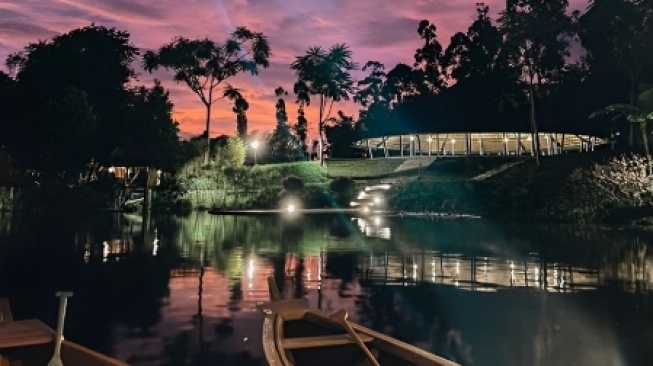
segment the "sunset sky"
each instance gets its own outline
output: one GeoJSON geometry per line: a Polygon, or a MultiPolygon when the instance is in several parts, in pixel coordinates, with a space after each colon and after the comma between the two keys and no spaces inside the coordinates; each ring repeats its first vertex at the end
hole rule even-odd
{"type": "MultiPolygon", "coordinates": [[[[337,43],[347,43],[353,51],[354,60],[362,66],[367,60],[379,60],[389,69],[401,62],[411,64],[415,49],[421,46],[416,26],[421,19],[428,19],[436,25],[439,41],[446,47],[452,35],[458,31],[466,31],[474,18],[476,0],[372,0],[366,1],[318,0],[0,0],[0,59],[4,62],[8,54],[20,50],[32,42],[49,39],[55,35],[93,23],[128,31],[135,46],[144,49],[155,49],[177,36],[192,38],[210,38],[221,43],[236,26],[246,26],[255,31],[263,32],[268,38],[273,52],[270,68],[262,70],[258,76],[240,76],[230,82],[236,87],[244,89],[250,104],[248,113],[249,131],[262,133],[273,129],[276,122],[274,116],[274,89],[279,86],[291,91],[295,77],[289,66],[296,56],[302,55],[310,45],[328,47],[337,43]]],[[[174,106],[174,118],[180,122],[181,136],[185,138],[204,131],[204,109],[197,96],[188,90],[185,85],[172,83],[170,74],[160,72],[150,75],[138,68],[140,84],[151,85],[154,77],[159,78],[170,91],[174,106]]],[[[229,101],[223,101],[214,106],[211,127],[212,135],[235,134],[236,124],[229,101]]],[[[494,17],[506,5],[504,0],[486,0],[494,17]]],[[[295,123],[296,114],[293,95],[288,96],[289,123],[295,123]]],[[[334,107],[333,114],[340,108],[354,115],[359,107],[348,102],[334,107]]],[[[570,0],[570,9],[584,10],[588,0],[570,0]]],[[[315,124],[315,106],[309,107],[309,120],[313,129],[315,124]]]]}

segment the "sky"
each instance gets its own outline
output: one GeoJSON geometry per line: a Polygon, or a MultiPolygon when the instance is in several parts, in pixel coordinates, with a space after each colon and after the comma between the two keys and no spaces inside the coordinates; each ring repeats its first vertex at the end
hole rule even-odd
{"type": "MultiPolygon", "coordinates": [[[[0,0],[0,60],[4,61],[9,54],[19,51],[32,42],[50,39],[54,36],[93,23],[130,32],[133,45],[145,50],[156,49],[179,36],[193,39],[207,37],[218,42],[224,41],[237,26],[244,26],[267,35],[272,51],[269,68],[261,70],[258,76],[242,75],[228,81],[234,86],[243,90],[250,104],[247,114],[249,132],[261,134],[273,130],[276,123],[274,112],[275,97],[274,89],[280,86],[291,91],[296,76],[288,66],[311,46],[329,47],[338,43],[346,43],[353,50],[353,58],[361,67],[369,60],[377,60],[385,64],[387,71],[398,63],[412,64],[414,52],[421,44],[416,29],[420,20],[427,19],[437,26],[438,39],[445,48],[454,33],[467,30],[475,16],[475,0],[369,0],[365,1],[339,0],[0,0]]],[[[174,105],[173,118],[180,123],[180,137],[187,138],[202,133],[205,128],[205,109],[199,98],[184,85],[173,82],[171,74],[161,71],[150,74],[137,67],[138,79],[134,84],[151,86],[154,78],[158,78],[170,92],[170,97],[174,105]]],[[[236,131],[236,120],[229,101],[220,101],[212,108],[211,135],[227,134],[234,135],[236,131]]],[[[344,102],[333,106],[332,116],[339,110],[355,116],[360,106],[344,102]]],[[[485,0],[495,20],[497,13],[505,7],[505,0],[485,0]]],[[[307,111],[312,134],[316,136],[317,107],[312,104],[307,111]]],[[[286,99],[290,123],[296,123],[296,109],[294,98],[291,93],[286,99]]],[[[569,0],[571,9],[585,10],[588,0],[569,0]]],[[[363,74],[359,72],[353,76],[360,78],[363,74]]]]}

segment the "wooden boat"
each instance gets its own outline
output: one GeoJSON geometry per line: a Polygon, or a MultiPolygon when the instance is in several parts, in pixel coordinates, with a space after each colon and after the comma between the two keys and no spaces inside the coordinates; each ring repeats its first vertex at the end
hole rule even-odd
{"type": "MultiPolygon", "coordinates": [[[[47,365],[52,358],[55,350],[55,331],[37,319],[21,320],[14,320],[7,298],[0,298],[0,366],[40,366],[47,365]]],[[[67,340],[63,340],[61,344],[60,357],[64,366],[129,366],[127,364],[67,340]]]]}
{"type": "Polygon", "coordinates": [[[348,321],[346,312],[342,310],[330,315],[309,307],[306,299],[294,300],[281,300],[281,296],[273,278],[268,278],[271,302],[260,304],[259,307],[265,315],[262,338],[264,351],[268,362],[271,366],[319,366],[324,365],[355,366],[459,366],[458,364],[378,332],[348,321]]]}

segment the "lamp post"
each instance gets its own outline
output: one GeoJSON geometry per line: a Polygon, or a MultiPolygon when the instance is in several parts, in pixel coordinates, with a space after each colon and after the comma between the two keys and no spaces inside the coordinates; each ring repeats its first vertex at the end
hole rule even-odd
{"type": "Polygon", "coordinates": [[[456,141],[455,139],[451,139],[452,148],[451,155],[454,156],[455,154],[455,145],[456,141]]]}
{"type": "Polygon", "coordinates": [[[431,145],[433,138],[429,136],[428,140],[427,138],[429,149],[428,154],[430,157],[432,153],[431,150],[431,145]]]}
{"type": "Polygon", "coordinates": [[[258,164],[257,163],[257,149],[259,145],[259,142],[257,141],[253,141],[251,144],[252,149],[253,147],[254,153],[254,165],[258,164]]]}

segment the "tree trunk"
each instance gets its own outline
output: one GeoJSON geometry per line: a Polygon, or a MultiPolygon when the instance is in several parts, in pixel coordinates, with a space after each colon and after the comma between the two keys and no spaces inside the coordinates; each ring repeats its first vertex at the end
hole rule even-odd
{"type": "Polygon", "coordinates": [[[534,153],[536,165],[539,166],[540,164],[539,138],[535,116],[535,108],[534,89],[532,81],[529,83],[530,115],[530,120],[532,140],[532,148],[534,153]]]}
{"type": "Polygon", "coordinates": [[[324,161],[323,152],[324,148],[323,133],[323,125],[324,101],[324,97],[321,93],[320,95],[320,99],[319,120],[319,147],[318,145],[319,150],[318,154],[321,166],[324,166],[324,161]]]}
{"type": "Polygon", "coordinates": [[[207,113],[206,114],[206,123],[207,143],[207,147],[205,155],[204,164],[208,166],[210,159],[210,145],[211,141],[210,134],[210,128],[211,108],[211,104],[206,104],[207,113]]]}
{"type": "Polygon", "coordinates": [[[649,176],[651,175],[652,171],[651,157],[649,148],[648,144],[647,131],[647,124],[648,123],[644,122],[639,124],[640,126],[640,130],[642,137],[642,143],[644,146],[644,150],[646,155],[648,171],[649,176]]]}

